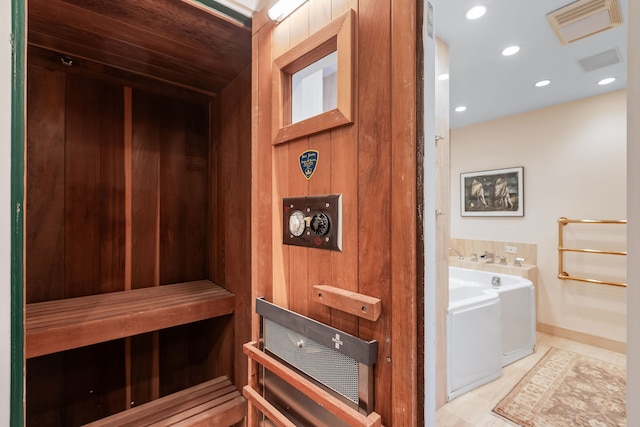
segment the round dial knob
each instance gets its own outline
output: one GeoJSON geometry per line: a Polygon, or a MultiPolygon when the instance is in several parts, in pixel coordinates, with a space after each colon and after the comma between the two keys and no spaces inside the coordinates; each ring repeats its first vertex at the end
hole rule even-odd
{"type": "Polygon", "coordinates": [[[326,214],[322,213],[317,213],[319,214],[314,215],[310,223],[310,227],[314,234],[318,236],[322,236],[326,235],[329,231],[330,227],[330,222],[329,218],[326,214]]]}
{"type": "Polygon", "coordinates": [[[292,235],[297,237],[301,236],[304,232],[306,226],[305,221],[304,215],[301,211],[297,210],[292,212],[289,218],[289,230],[292,235]]]}

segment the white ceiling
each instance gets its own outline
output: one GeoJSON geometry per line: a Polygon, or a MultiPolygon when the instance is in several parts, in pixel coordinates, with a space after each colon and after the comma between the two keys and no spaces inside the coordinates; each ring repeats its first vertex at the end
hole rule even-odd
{"type": "MultiPolygon", "coordinates": [[[[450,59],[450,84],[451,127],[456,128],[493,119],[626,88],[626,18],[627,0],[619,0],[623,16],[623,25],[594,35],[567,45],[560,45],[545,16],[551,12],[573,2],[575,0],[429,0],[434,7],[434,25],[436,36],[448,43],[450,59]],[[585,73],[577,61],[615,48],[621,59],[621,63],[585,73]],[[465,18],[466,11],[479,3],[487,7],[486,16],[471,22],[465,18]],[[502,57],[501,49],[514,44],[520,45],[520,53],[510,57],[502,57]],[[600,86],[596,83],[604,77],[616,77],[616,82],[606,86],[600,86]],[[551,79],[551,85],[537,89],[533,84],[543,79],[551,79]],[[454,108],[461,105],[467,106],[466,112],[456,113],[454,108]]],[[[268,4],[270,0],[216,0],[249,16],[268,4]]]]}
{"type": "Polygon", "coordinates": [[[216,0],[214,1],[232,9],[250,18],[256,11],[260,10],[266,6],[269,2],[269,0],[216,0]]]}
{"type": "Polygon", "coordinates": [[[434,27],[436,35],[448,44],[450,59],[450,85],[451,127],[455,128],[544,107],[626,88],[626,18],[627,0],[620,0],[620,6],[623,12],[623,25],[566,45],[560,45],[546,18],[546,14],[573,2],[573,0],[431,0],[434,7],[434,27]],[[616,48],[622,62],[585,73],[577,60],[616,48]],[[479,3],[487,7],[487,14],[474,22],[465,18],[466,11],[479,3]],[[520,53],[510,57],[501,56],[502,49],[515,43],[521,47],[520,53]],[[610,85],[600,86],[596,83],[604,77],[616,77],[616,81],[610,85]],[[551,85],[537,89],[533,84],[543,79],[551,79],[551,85]],[[454,108],[461,105],[468,106],[467,112],[455,113],[454,108]]]}

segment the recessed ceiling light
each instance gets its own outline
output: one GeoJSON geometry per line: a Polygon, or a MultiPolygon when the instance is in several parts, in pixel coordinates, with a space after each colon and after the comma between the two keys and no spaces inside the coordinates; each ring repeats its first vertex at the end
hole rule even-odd
{"type": "Polygon", "coordinates": [[[502,52],[502,55],[506,56],[510,56],[515,54],[519,52],[520,48],[520,47],[516,45],[505,48],[502,52]]]}
{"type": "Polygon", "coordinates": [[[463,112],[467,110],[467,107],[465,106],[458,106],[460,107],[456,107],[455,110],[457,112],[463,112]]]}
{"type": "Polygon", "coordinates": [[[449,79],[449,74],[445,73],[442,74],[438,76],[438,80],[443,81],[445,81],[449,79]]]}
{"type": "Polygon", "coordinates": [[[535,83],[536,88],[537,87],[543,87],[548,85],[552,82],[549,80],[542,80],[535,83]]]}
{"type": "Polygon", "coordinates": [[[470,20],[474,20],[479,18],[483,16],[486,12],[486,7],[484,6],[480,6],[480,5],[472,8],[468,10],[466,14],[466,18],[470,20]]]}
{"type": "Polygon", "coordinates": [[[603,79],[598,82],[599,85],[606,85],[612,83],[616,80],[614,77],[611,77],[603,79]]]}

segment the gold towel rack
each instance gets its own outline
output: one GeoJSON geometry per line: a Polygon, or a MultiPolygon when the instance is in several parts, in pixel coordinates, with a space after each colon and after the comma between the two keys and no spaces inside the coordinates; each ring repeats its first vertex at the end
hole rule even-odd
{"type": "Polygon", "coordinates": [[[571,276],[566,272],[564,271],[563,262],[563,256],[564,252],[575,252],[597,254],[619,255],[626,256],[628,252],[624,251],[613,251],[593,249],[571,248],[565,248],[563,241],[563,230],[565,225],[572,223],[595,224],[626,224],[628,220],[602,220],[580,219],[569,219],[564,217],[558,218],[558,267],[558,278],[564,280],[571,280],[597,284],[598,284],[622,287],[627,287],[626,283],[621,283],[585,278],[571,276]]]}

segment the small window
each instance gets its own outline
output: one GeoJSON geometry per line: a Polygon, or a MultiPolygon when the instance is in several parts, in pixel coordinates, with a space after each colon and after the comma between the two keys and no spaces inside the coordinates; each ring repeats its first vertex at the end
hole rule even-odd
{"type": "Polygon", "coordinates": [[[277,77],[274,84],[273,109],[277,124],[272,144],[277,144],[340,126],[352,123],[353,61],[352,56],[354,11],[350,10],[334,20],[274,60],[274,73],[277,77]]]}
{"type": "Polygon", "coordinates": [[[292,82],[292,88],[291,123],[296,123],[331,110],[337,108],[337,50],[298,71],[291,76],[292,82]]]}

